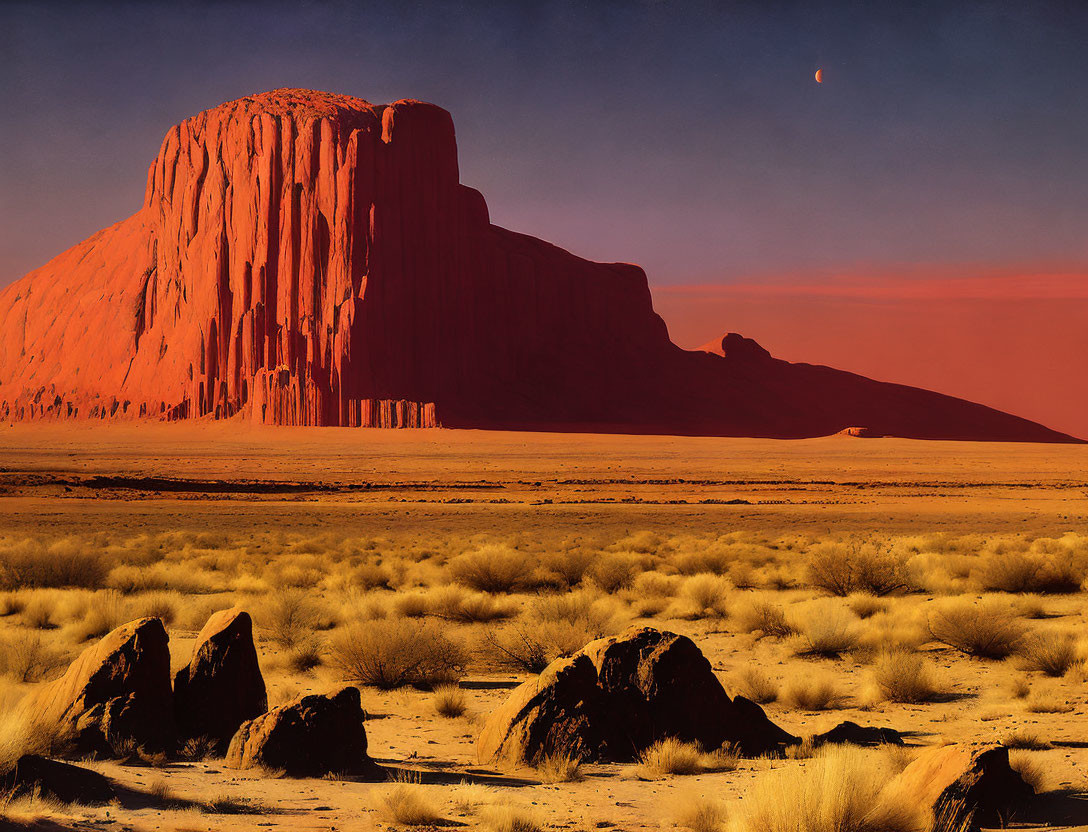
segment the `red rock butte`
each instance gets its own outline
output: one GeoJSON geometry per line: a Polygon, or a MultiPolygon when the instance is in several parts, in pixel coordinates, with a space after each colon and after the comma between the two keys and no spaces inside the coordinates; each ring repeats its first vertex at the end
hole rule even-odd
{"type": "Polygon", "coordinates": [[[0,415],[9,420],[236,418],[281,425],[479,428],[776,437],[825,436],[859,424],[878,435],[946,439],[1076,441],[1040,425],[963,400],[821,367],[777,360],[755,342],[732,333],[703,350],[685,351],[674,345],[653,307],[645,273],[635,265],[591,263],[543,241],[492,225],[481,193],[460,184],[453,121],[440,107],[408,99],[383,106],[346,96],[299,90],[279,90],[230,102],[186,120],[169,131],[149,172],[141,210],[60,255],[0,292],[0,415]]]}

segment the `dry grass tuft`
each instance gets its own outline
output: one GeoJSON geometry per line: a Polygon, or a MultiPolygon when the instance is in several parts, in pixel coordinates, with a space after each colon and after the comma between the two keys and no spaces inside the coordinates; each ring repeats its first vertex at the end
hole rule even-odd
{"type": "Polygon", "coordinates": [[[402,782],[394,784],[380,796],[377,807],[381,817],[388,822],[406,826],[431,826],[442,820],[441,815],[435,805],[424,792],[419,784],[402,782]]]}
{"type": "Polygon", "coordinates": [[[691,830],[691,832],[725,832],[727,828],[728,814],[726,806],[722,801],[699,794],[681,795],[675,800],[672,815],[673,822],[679,827],[691,830]]]}
{"type": "Polygon", "coordinates": [[[528,588],[532,582],[526,570],[525,555],[505,544],[489,544],[480,547],[475,551],[462,554],[451,560],[448,565],[449,570],[455,581],[476,590],[491,593],[509,593],[516,590],[528,588]]]}
{"type": "Polygon", "coordinates": [[[88,550],[89,543],[74,539],[65,539],[48,544],[28,539],[16,544],[7,544],[0,551],[0,588],[9,589],[38,588],[79,588],[96,589],[103,587],[107,572],[104,562],[97,552],[88,550]]]}
{"type": "Polygon", "coordinates": [[[581,760],[576,756],[563,753],[558,753],[544,756],[537,764],[535,768],[538,776],[543,783],[548,784],[575,782],[582,780],[581,765],[581,760]]]}
{"type": "Polygon", "coordinates": [[[749,666],[745,668],[735,677],[737,690],[740,694],[750,700],[759,704],[767,704],[777,701],[779,693],[778,684],[758,668],[749,666]]]}
{"type": "Polygon", "coordinates": [[[719,618],[728,615],[728,597],[732,589],[728,581],[714,574],[703,573],[686,578],[680,588],[677,611],[677,615],[690,619],[719,618]]]}
{"type": "Polygon", "coordinates": [[[434,707],[437,714],[447,718],[455,718],[463,716],[467,709],[465,693],[457,685],[449,684],[435,686],[433,698],[434,707]]]}
{"type": "Polygon", "coordinates": [[[51,676],[54,672],[65,666],[67,660],[64,654],[44,642],[41,635],[34,633],[17,632],[0,640],[0,674],[19,683],[39,682],[51,676]]]}
{"type": "Polygon", "coordinates": [[[478,811],[477,819],[479,823],[479,827],[486,832],[543,832],[543,825],[534,812],[522,807],[509,804],[502,804],[494,803],[481,806],[478,811]]]}
{"type": "Polygon", "coordinates": [[[704,752],[694,743],[688,743],[672,737],[657,741],[640,755],[636,774],[643,779],[654,780],[673,775],[692,775],[710,772],[730,771],[735,770],[738,764],[738,757],[733,751],[724,749],[711,752],[704,752]]]}
{"type": "Polygon", "coordinates": [[[914,704],[932,702],[941,697],[943,692],[936,679],[932,664],[923,657],[911,651],[894,650],[880,654],[872,666],[873,680],[884,699],[892,702],[914,704]]]}
{"type": "Polygon", "coordinates": [[[842,654],[855,649],[859,643],[860,635],[856,620],[849,611],[840,606],[829,604],[813,604],[806,610],[807,614],[802,622],[796,625],[797,635],[794,640],[794,650],[797,655],[830,658],[837,658],[842,654]]]}
{"type": "Polygon", "coordinates": [[[764,597],[755,597],[740,605],[735,612],[735,619],[741,631],[773,638],[783,638],[793,635],[796,631],[793,625],[789,623],[785,610],[780,604],[775,603],[764,597]]]}
{"type": "Polygon", "coordinates": [[[1051,743],[1041,739],[1036,735],[1024,730],[1017,730],[1005,736],[1001,742],[1010,749],[1031,750],[1045,750],[1052,747],[1051,743]]]}
{"type": "Polygon", "coordinates": [[[1011,768],[1018,773],[1021,777],[1037,794],[1048,790],[1049,784],[1049,776],[1045,765],[1032,755],[1030,751],[1022,749],[1016,749],[1009,752],[1009,763],[1011,768]]]}
{"type": "Polygon", "coordinates": [[[820,676],[802,675],[788,682],[782,694],[782,700],[789,706],[808,711],[816,711],[836,709],[843,706],[845,697],[835,680],[829,676],[820,676]]]}
{"type": "Polygon", "coordinates": [[[811,585],[832,595],[845,597],[859,592],[880,597],[908,589],[910,585],[906,572],[905,562],[888,548],[872,543],[856,541],[848,541],[844,543],[826,542],[818,545],[809,553],[808,566],[808,578],[811,585]]]}
{"type": "Polygon", "coordinates": [[[596,597],[593,592],[583,591],[539,598],[530,605],[522,618],[502,628],[490,629],[484,633],[484,652],[498,665],[537,674],[555,659],[572,655],[593,640],[612,634],[623,628],[627,620],[620,610],[619,602],[614,599],[596,597]]]}
{"type": "Polygon", "coordinates": [[[923,832],[925,821],[913,795],[894,794],[886,787],[895,770],[882,752],[837,745],[820,751],[804,768],[792,767],[778,769],[757,780],[740,804],[740,813],[733,828],[737,832],[843,832],[923,832]]]}
{"type": "Polygon", "coordinates": [[[976,604],[962,599],[945,605],[934,612],[929,619],[929,630],[934,640],[974,657],[990,659],[1004,659],[1017,649],[1023,640],[1025,632],[1024,625],[1005,607],[993,604],[976,604]]]}
{"type": "Polygon", "coordinates": [[[118,627],[130,620],[130,612],[127,601],[119,591],[110,589],[96,593],[90,602],[82,619],[72,626],[71,635],[78,643],[99,639],[118,627]]]}
{"type": "Polygon", "coordinates": [[[462,645],[434,626],[401,618],[389,618],[351,625],[336,632],[329,641],[331,663],[341,670],[345,679],[384,689],[391,689],[409,685],[426,688],[454,680],[467,662],[467,656],[462,645]]]}
{"type": "Polygon", "coordinates": [[[1041,672],[1050,677],[1061,677],[1079,661],[1076,637],[1071,633],[1047,633],[1037,632],[1024,639],[1017,649],[1024,670],[1041,672]]]}

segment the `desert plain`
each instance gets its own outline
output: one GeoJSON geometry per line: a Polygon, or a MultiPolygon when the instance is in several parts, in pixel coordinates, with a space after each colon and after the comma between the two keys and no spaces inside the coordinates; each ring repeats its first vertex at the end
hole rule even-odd
{"type": "MultiPolygon", "coordinates": [[[[1004,742],[1015,769],[1042,795],[1028,814],[1001,820],[1029,826],[1088,824],[1088,601],[1088,446],[850,438],[775,440],[464,431],[252,427],[223,421],[215,424],[19,425],[0,428],[0,649],[5,755],[28,750],[12,718],[20,699],[63,672],[80,651],[129,619],[159,617],[169,633],[173,671],[185,665],[208,615],[237,606],[250,613],[270,707],[355,684],[361,691],[369,753],[390,778],[375,784],[345,773],[303,779],[259,769],[236,770],[194,746],[175,756],[76,761],[112,779],[125,796],[100,807],[11,795],[3,808],[13,828],[151,830],[475,828],[501,830],[767,829],[766,803],[804,807],[805,778],[841,775],[849,800],[876,800],[881,785],[924,747],[963,742],[1004,742]],[[816,749],[806,742],[787,753],[750,758],[714,749],[658,748],[627,764],[548,759],[530,767],[480,759],[477,740],[491,712],[548,662],[637,625],[690,636],[728,692],[759,701],[772,721],[798,738],[811,738],[846,720],[901,732],[903,747],[816,749]],[[365,654],[398,645],[432,654],[427,674],[377,669],[365,654]]],[[[910,818],[888,829],[926,828],[910,818]]],[[[793,828],[825,829],[812,817],[793,828]]]]}

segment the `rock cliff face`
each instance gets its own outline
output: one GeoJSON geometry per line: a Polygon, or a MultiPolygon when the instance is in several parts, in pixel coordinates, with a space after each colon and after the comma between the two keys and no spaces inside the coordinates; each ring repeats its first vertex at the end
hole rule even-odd
{"type": "Polygon", "coordinates": [[[809,437],[860,424],[883,434],[913,437],[1061,441],[1069,438],[1021,419],[945,396],[877,382],[826,368],[779,362],[751,340],[729,335],[712,351],[686,352],[670,343],[664,323],[653,311],[645,274],[637,266],[587,262],[545,242],[491,225],[483,196],[459,182],[453,123],[444,109],[413,100],[378,106],[350,97],[299,90],[282,90],[233,101],[189,119],[169,131],[148,175],[144,205],[134,216],[84,241],[0,292],[0,416],[14,420],[53,418],[247,418],[270,424],[411,427],[433,426],[809,437]]]}

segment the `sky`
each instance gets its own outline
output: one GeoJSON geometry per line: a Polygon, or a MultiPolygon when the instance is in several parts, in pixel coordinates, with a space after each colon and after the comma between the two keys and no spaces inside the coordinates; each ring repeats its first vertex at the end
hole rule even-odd
{"type": "Polygon", "coordinates": [[[382,102],[411,97],[435,102],[454,114],[463,182],[483,191],[495,223],[546,239],[588,258],[641,264],[675,341],[692,348],[730,329],[754,337],[779,357],[821,363],[972,398],[1088,437],[1088,296],[1088,109],[1087,4],[1078,2],[755,2],[559,0],[555,2],[3,3],[0,12],[0,280],[3,285],[140,206],[148,166],[169,126],[196,112],[250,93],[286,86],[336,91],[382,102]]]}

